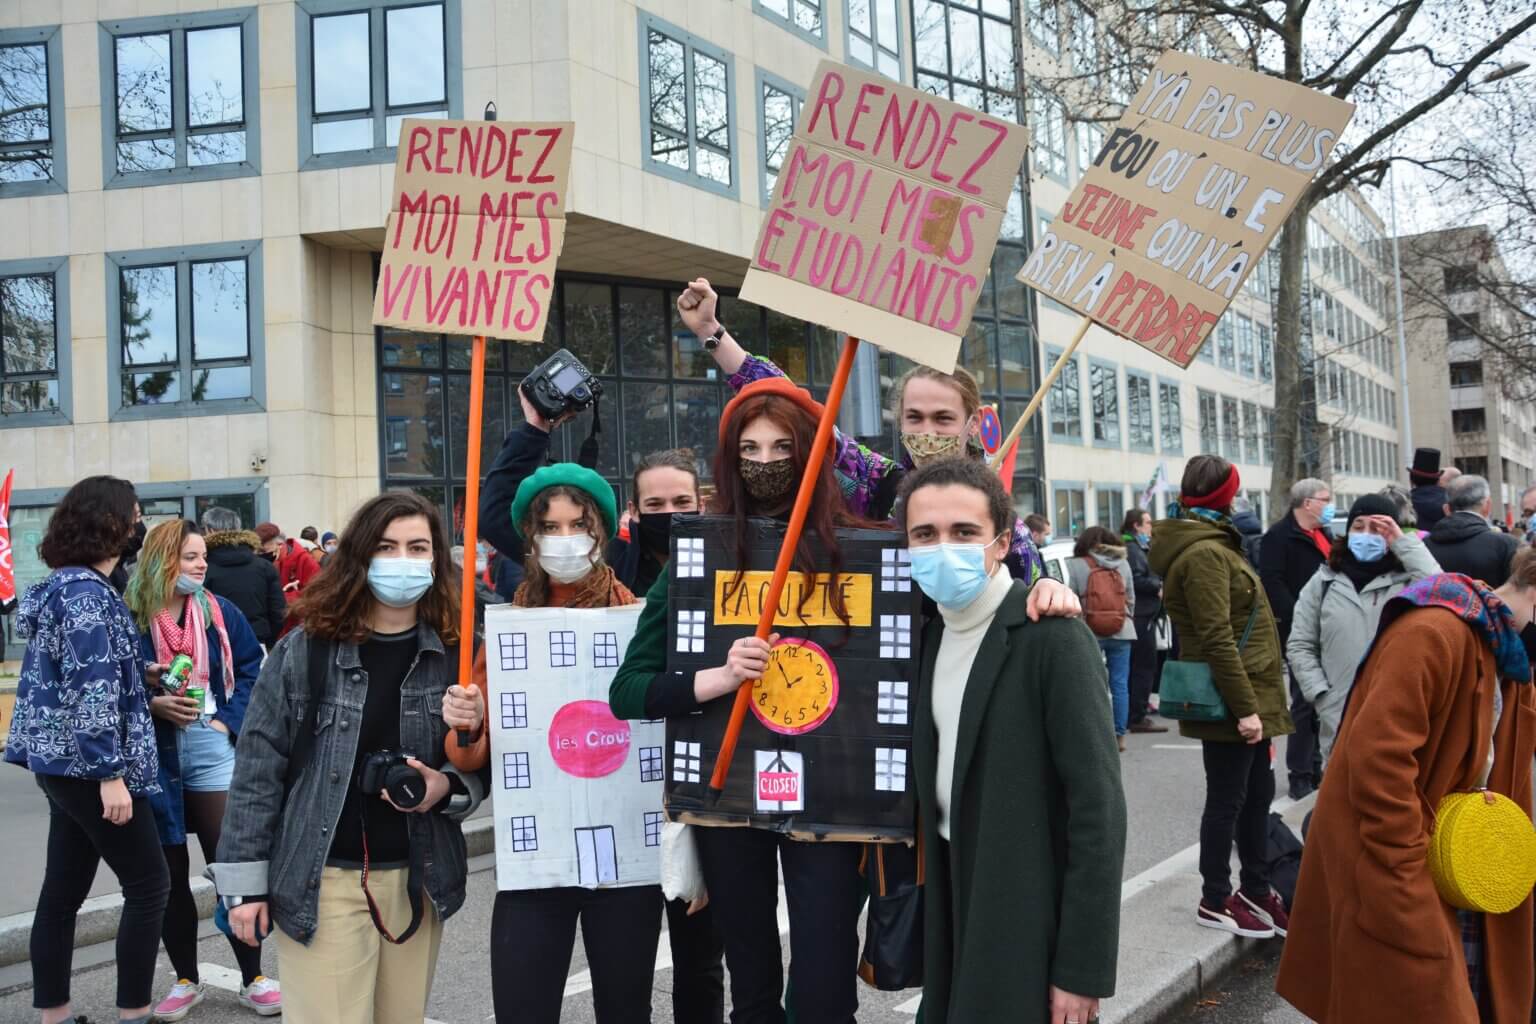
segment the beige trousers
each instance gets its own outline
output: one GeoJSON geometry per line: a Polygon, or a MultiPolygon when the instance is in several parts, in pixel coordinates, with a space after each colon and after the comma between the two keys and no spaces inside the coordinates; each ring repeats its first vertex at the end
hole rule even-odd
{"type": "MultiPolygon", "coordinates": [[[[437,962],[443,925],[430,901],[423,893],[424,915],[418,931],[402,946],[387,942],[374,926],[360,882],[360,871],[326,867],[321,877],[317,928],[310,944],[306,947],[275,928],[283,1002],[283,1018],[286,1024],[421,1024],[437,962]]],[[[407,928],[410,918],[406,868],[370,872],[369,885],[384,924],[396,935],[407,928]]]]}

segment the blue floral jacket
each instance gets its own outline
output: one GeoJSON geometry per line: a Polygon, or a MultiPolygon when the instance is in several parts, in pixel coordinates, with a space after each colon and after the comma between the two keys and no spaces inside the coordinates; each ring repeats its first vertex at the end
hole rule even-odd
{"type": "Polygon", "coordinates": [[[4,759],[40,774],[91,780],[123,778],[131,794],[139,796],[157,793],[158,760],[144,683],[137,628],[127,607],[105,577],[87,567],[64,567],[28,589],[18,608],[16,631],[27,642],[4,759]]]}

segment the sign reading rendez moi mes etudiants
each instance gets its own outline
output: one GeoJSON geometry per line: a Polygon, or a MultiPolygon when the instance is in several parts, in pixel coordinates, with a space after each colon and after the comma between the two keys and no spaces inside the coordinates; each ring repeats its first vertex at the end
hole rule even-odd
{"type": "Polygon", "coordinates": [[[1009,194],[1021,170],[1028,136],[1021,126],[826,59],[820,63],[786,157],[742,287],[742,298],[852,335],[948,373],[987,277],[1009,194]]]}
{"type": "Polygon", "coordinates": [[[401,128],[391,205],[372,317],[374,324],[420,330],[534,341],[542,340],[551,301],[556,262],[563,243],[565,200],[569,179],[573,124],[406,119],[401,128]]]}
{"type": "Polygon", "coordinates": [[[1276,78],[1169,50],[1163,54],[1049,229],[1044,231],[1017,279],[1182,367],[1188,365],[1287,217],[1314,174],[1322,168],[1353,113],[1354,105],[1276,78]]]}

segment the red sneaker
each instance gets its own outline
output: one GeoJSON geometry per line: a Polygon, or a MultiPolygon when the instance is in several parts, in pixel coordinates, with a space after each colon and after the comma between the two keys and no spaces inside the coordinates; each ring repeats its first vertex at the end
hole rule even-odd
{"type": "Polygon", "coordinates": [[[1235,896],[1229,896],[1221,908],[1213,908],[1202,899],[1197,908],[1197,923],[1202,926],[1226,931],[1242,937],[1264,939],[1274,937],[1276,933],[1273,926],[1250,911],[1247,905],[1235,896]]]}
{"type": "Polygon", "coordinates": [[[1271,889],[1265,897],[1257,900],[1240,891],[1237,896],[1244,906],[1256,917],[1270,925],[1278,936],[1285,937],[1288,932],[1288,914],[1280,897],[1271,889]]]}

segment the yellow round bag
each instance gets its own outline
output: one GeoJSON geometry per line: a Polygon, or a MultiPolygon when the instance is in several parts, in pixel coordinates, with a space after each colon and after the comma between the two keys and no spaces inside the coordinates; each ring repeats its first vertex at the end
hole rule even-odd
{"type": "Polygon", "coordinates": [[[1508,797],[1487,791],[1449,793],[1440,802],[1429,847],[1428,864],[1436,887],[1443,900],[1459,909],[1496,914],[1507,913],[1522,904],[1536,885],[1536,829],[1521,808],[1508,797]]]}

